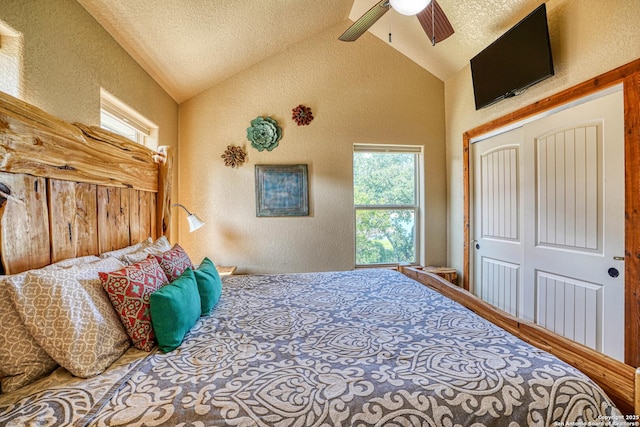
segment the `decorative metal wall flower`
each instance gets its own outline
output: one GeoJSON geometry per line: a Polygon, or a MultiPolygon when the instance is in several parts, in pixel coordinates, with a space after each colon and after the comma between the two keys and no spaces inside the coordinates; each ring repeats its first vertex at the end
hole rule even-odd
{"type": "Polygon", "coordinates": [[[282,129],[277,125],[277,121],[269,117],[264,118],[262,117],[258,117],[251,121],[251,126],[247,130],[247,137],[253,147],[260,151],[266,150],[271,151],[278,146],[278,142],[282,137],[282,129]]]}
{"type": "Polygon", "coordinates": [[[292,119],[296,122],[298,126],[304,125],[308,125],[312,121],[314,117],[313,116],[310,108],[303,105],[299,105],[292,110],[292,119]]]}
{"type": "Polygon", "coordinates": [[[221,156],[224,160],[225,166],[229,166],[233,168],[241,166],[246,160],[246,153],[241,146],[236,146],[228,145],[223,155],[221,156]]]}

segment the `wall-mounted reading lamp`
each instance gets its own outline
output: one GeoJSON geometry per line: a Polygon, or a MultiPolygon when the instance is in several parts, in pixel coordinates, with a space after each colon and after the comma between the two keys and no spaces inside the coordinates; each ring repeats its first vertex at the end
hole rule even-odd
{"type": "Polygon", "coordinates": [[[188,211],[185,206],[184,206],[180,204],[172,204],[171,207],[180,207],[186,211],[188,215],[187,220],[189,224],[190,232],[192,232],[200,228],[206,224],[199,218],[194,214],[188,211]]]}

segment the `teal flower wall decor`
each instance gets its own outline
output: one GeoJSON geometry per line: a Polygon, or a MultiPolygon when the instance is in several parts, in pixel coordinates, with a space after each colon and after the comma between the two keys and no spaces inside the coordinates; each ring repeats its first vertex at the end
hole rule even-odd
{"type": "Polygon", "coordinates": [[[271,151],[278,146],[279,141],[282,137],[282,129],[277,124],[276,120],[269,117],[264,118],[262,117],[258,117],[251,121],[251,126],[247,130],[247,137],[253,147],[260,151],[266,150],[271,151]]]}

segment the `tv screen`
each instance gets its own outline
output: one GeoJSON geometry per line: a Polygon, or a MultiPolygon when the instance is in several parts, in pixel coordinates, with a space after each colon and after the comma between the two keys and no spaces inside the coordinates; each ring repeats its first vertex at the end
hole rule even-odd
{"type": "Polygon", "coordinates": [[[545,3],[540,6],[470,61],[476,110],[492,104],[500,100],[517,95],[530,86],[554,74],[545,3]]]}

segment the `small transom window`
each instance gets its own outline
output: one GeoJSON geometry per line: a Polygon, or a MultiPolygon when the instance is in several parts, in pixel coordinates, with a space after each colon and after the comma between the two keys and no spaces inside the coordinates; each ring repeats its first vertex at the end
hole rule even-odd
{"type": "Polygon", "coordinates": [[[101,90],[101,106],[100,113],[101,127],[115,133],[155,150],[157,146],[158,127],[150,121],[104,90],[101,90]]]}

